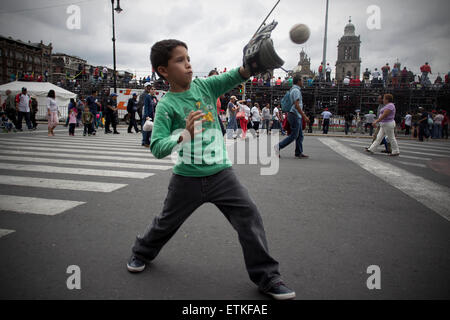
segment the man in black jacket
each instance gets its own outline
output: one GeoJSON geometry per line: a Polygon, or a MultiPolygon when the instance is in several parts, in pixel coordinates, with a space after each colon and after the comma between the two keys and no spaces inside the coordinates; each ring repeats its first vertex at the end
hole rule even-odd
{"type": "Polygon", "coordinates": [[[115,114],[116,115],[118,110],[117,105],[117,97],[118,95],[116,93],[112,93],[109,99],[108,100],[107,106],[105,110],[105,117],[106,115],[105,124],[105,134],[107,134],[112,133],[111,130],[110,129],[110,125],[112,125],[114,131],[113,133],[116,134],[120,134],[117,130],[116,126],[117,126],[116,118],[115,114]]]}
{"type": "Polygon", "coordinates": [[[134,128],[136,132],[137,133],[141,132],[138,129],[136,121],[137,101],[137,94],[135,93],[133,93],[133,97],[128,100],[127,111],[129,115],[129,120],[128,133],[132,133],[132,129],[134,126],[134,128]]]}

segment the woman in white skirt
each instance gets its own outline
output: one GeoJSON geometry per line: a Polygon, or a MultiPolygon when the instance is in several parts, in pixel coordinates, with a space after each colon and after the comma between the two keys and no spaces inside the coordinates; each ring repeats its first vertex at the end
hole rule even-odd
{"type": "Polygon", "coordinates": [[[385,94],[383,98],[383,102],[384,106],[380,111],[380,116],[373,124],[374,128],[379,122],[380,129],[376,139],[370,147],[365,150],[372,154],[380,144],[384,137],[387,136],[391,144],[392,148],[392,152],[389,156],[399,156],[400,153],[397,141],[394,133],[396,124],[394,118],[395,120],[396,109],[393,103],[393,96],[390,94],[385,94]]]}
{"type": "Polygon", "coordinates": [[[48,115],[48,136],[53,136],[55,135],[53,131],[55,129],[59,122],[58,117],[58,107],[55,98],[55,91],[51,89],[48,93],[47,109],[48,115]]]}

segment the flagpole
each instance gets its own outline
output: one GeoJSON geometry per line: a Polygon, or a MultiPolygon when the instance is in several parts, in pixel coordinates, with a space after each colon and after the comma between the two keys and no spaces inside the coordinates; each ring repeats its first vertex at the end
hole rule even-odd
{"type": "Polygon", "coordinates": [[[324,42],[323,47],[323,56],[322,67],[323,79],[326,79],[326,58],[327,42],[327,38],[328,20],[328,16],[329,0],[326,0],[326,7],[325,26],[324,42]]]}

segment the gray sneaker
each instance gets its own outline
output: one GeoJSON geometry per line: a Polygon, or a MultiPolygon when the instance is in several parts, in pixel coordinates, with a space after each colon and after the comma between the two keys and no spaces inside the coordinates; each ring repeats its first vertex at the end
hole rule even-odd
{"type": "Polygon", "coordinates": [[[127,268],[129,272],[136,273],[143,272],[146,267],[146,263],[138,258],[133,254],[130,258],[127,264],[127,268]]]}
{"type": "Polygon", "coordinates": [[[278,282],[267,291],[263,293],[269,295],[276,300],[287,300],[294,299],[296,296],[295,292],[287,287],[283,282],[278,282]]]}

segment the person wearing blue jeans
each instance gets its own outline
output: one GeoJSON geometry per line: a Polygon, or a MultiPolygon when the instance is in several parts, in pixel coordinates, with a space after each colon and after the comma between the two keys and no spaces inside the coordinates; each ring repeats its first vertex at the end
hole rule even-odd
{"type": "Polygon", "coordinates": [[[295,141],[296,145],[295,152],[295,157],[302,158],[308,157],[305,155],[303,155],[303,148],[302,144],[304,139],[302,127],[302,120],[295,114],[289,111],[287,118],[291,128],[291,134],[279,143],[279,149],[282,150],[294,141],[295,141]]]}
{"type": "Polygon", "coordinates": [[[238,108],[235,104],[237,100],[236,96],[231,96],[230,101],[228,104],[227,109],[228,107],[229,118],[227,128],[227,138],[231,140],[234,136],[238,128],[236,116],[238,108]]]}
{"type": "Polygon", "coordinates": [[[308,158],[308,156],[303,153],[303,141],[302,118],[304,118],[307,124],[309,123],[309,119],[303,111],[303,107],[301,91],[302,81],[301,76],[295,75],[293,79],[293,86],[290,91],[290,101],[292,102],[292,106],[290,111],[288,114],[287,119],[291,127],[291,134],[282,141],[277,145],[275,147],[275,151],[278,156],[280,151],[286,147],[294,141],[296,141],[295,157],[302,159],[303,158],[308,158]]]}
{"type": "MultiPolygon", "coordinates": [[[[151,85],[149,92],[145,98],[144,103],[143,113],[142,120],[142,127],[143,127],[148,118],[154,120],[154,114],[157,102],[157,99],[155,93],[155,88],[151,85]]],[[[150,147],[151,131],[146,131],[142,130],[142,146],[148,148],[150,147]]]]}

